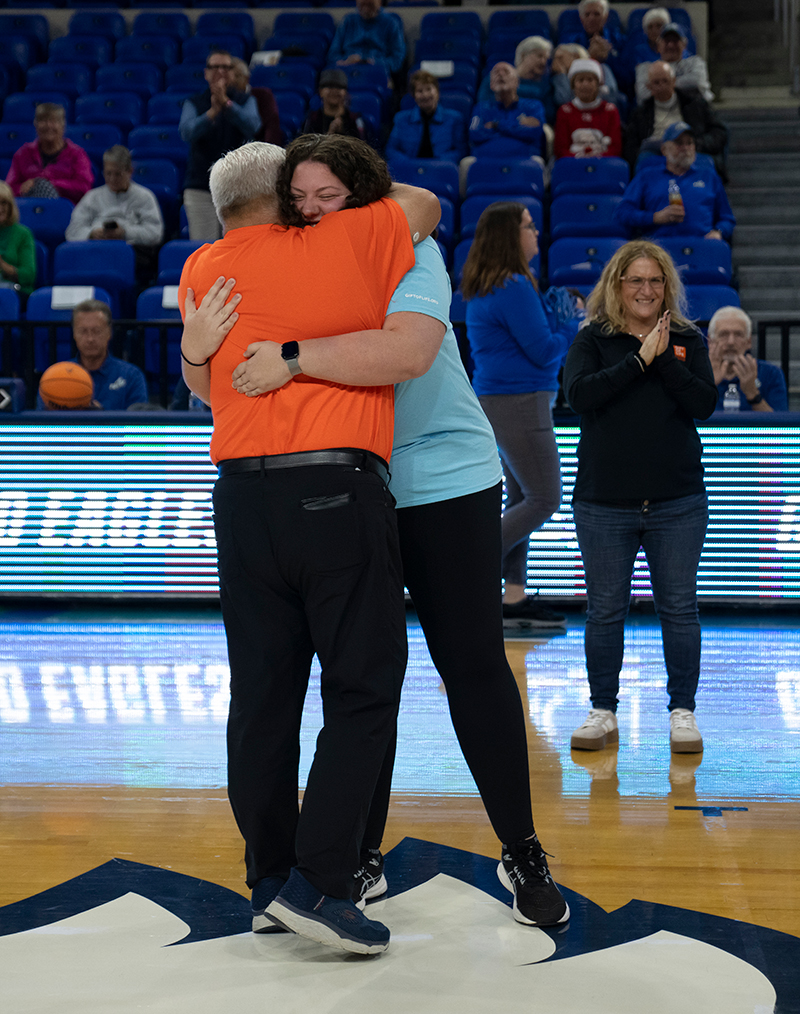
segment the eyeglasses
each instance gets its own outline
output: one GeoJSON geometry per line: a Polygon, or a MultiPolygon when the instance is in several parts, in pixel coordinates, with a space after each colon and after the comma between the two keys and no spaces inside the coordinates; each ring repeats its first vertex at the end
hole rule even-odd
{"type": "Polygon", "coordinates": [[[636,276],[634,277],[622,276],[621,280],[629,285],[633,288],[639,289],[648,284],[653,288],[659,288],[664,286],[666,281],[665,275],[645,278],[636,276]]]}
{"type": "Polygon", "coordinates": [[[532,222],[525,224],[521,224],[520,227],[522,229],[527,229],[533,231],[538,236],[538,230],[535,224],[532,222]]]}
{"type": "Polygon", "coordinates": [[[213,71],[222,70],[228,71],[233,69],[233,65],[229,63],[227,64],[219,64],[213,65],[207,64],[205,69],[213,71]]]}

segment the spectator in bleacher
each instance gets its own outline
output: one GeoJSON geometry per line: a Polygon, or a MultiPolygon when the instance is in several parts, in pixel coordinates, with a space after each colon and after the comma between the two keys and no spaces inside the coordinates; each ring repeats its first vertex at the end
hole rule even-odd
{"type": "Polygon", "coordinates": [[[609,66],[616,80],[627,84],[625,79],[626,67],[622,57],[624,38],[617,28],[609,23],[609,0],[580,0],[578,11],[582,27],[580,31],[566,33],[560,39],[560,43],[578,43],[587,49],[589,57],[609,66]]]}
{"type": "Polygon", "coordinates": [[[613,104],[604,100],[600,95],[603,76],[601,66],[596,60],[574,60],[569,69],[569,78],[574,96],[571,102],[561,106],[557,112],[554,151],[555,158],[619,156],[623,150],[619,112],[613,104]]]}
{"type": "Polygon", "coordinates": [[[322,103],[320,107],[308,112],[301,134],[339,134],[364,139],[366,131],[365,124],[361,116],[349,108],[348,81],[346,73],[338,68],[330,68],[322,71],[319,80],[319,95],[322,103]]]}
{"type": "Polygon", "coordinates": [[[221,226],[211,201],[208,178],[211,166],[224,154],[253,139],[261,124],[255,97],[233,87],[233,61],[230,53],[224,50],[212,50],[207,59],[204,75],[209,88],[187,99],[183,106],[179,125],[181,137],[189,146],[189,151],[183,197],[191,239],[213,242],[222,235],[221,226]]]}
{"type": "Polygon", "coordinates": [[[233,57],[232,86],[237,91],[243,92],[254,97],[256,102],[261,123],[260,129],[256,133],[254,140],[275,144],[280,146],[283,140],[278,107],[272,91],[266,87],[259,87],[251,88],[250,83],[250,70],[248,64],[242,59],[233,57]]]}
{"type": "Polygon", "coordinates": [[[545,119],[544,106],[539,100],[521,99],[518,95],[518,73],[509,63],[501,62],[492,67],[490,83],[494,98],[494,102],[479,102],[474,108],[469,130],[469,139],[471,151],[474,156],[518,157],[522,158],[541,155],[544,135],[543,126],[545,119]]]}
{"type": "Polygon", "coordinates": [[[35,140],[23,144],[14,155],[6,180],[16,197],[55,198],[64,197],[75,203],[93,186],[94,176],[89,158],[85,151],[64,136],[66,118],[63,106],[47,102],[36,105],[34,121],[37,136],[35,140]]]}
{"type": "MultiPolygon", "coordinates": [[[[658,41],[658,54],[661,60],[671,64],[676,74],[675,85],[677,89],[697,89],[708,103],[714,101],[714,94],[711,88],[706,61],[698,55],[689,55],[685,53],[686,36],[682,27],[676,23],[669,23],[662,29],[658,41]]],[[[636,102],[641,104],[651,96],[647,85],[649,62],[643,62],[636,67],[635,84],[636,102]]]]}
{"type": "Polygon", "coordinates": [[[395,115],[393,127],[386,147],[387,157],[394,153],[413,158],[432,158],[458,162],[467,154],[466,125],[458,112],[441,106],[438,80],[433,74],[420,70],[412,74],[409,80],[409,90],[414,97],[415,107],[409,110],[401,110],[395,115]]]}
{"type": "Polygon", "coordinates": [[[36,257],[34,237],[30,229],[19,223],[19,212],[13,192],[6,183],[0,182],[0,283],[4,286],[19,286],[19,292],[27,297],[35,286],[36,274],[36,257]]]}
{"type": "Polygon", "coordinates": [[[752,352],[752,321],[744,311],[734,306],[725,306],[716,311],[709,322],[708,335],[709,356],[718,392],[717,410],[723,409],[723,399],[731,383],[736,387],[740,398],[740,410],[764,412],[785,411],[789,408],[786,382],[782,370],[771,363],[756,359],[752,352]]]}
{"type": "Polygon", "coordinates": [[[693,130],[697,152],[712,155],[719,174],[725,179],[724,150],[728,134],[727,127],[716,116],[711,107],[696,89],[677,90],[675,86],[675,72],[672,64],[659,60],[649,64],[646,84],[651,96],[632,112],[624,137],[624,156],[634,170],[640,155],[659,155],[664,132],[669,127],[680,121],[688,123],[693,130]]]}
{"type": "Polygon", "coordinates": [[[735,224],[735,219],[721,180],[713,167],[697,166],[695,142],[692,128],[684,121],[666,128],[660,149],[667,162],[657,167],[643,169],[631,180],[615,213],[615,219],[633,232],[644,233],[650,238],[681,235],[691,235],[730,241],[735,224]]]}
{"type": "Polygon", "coordinates": [[[385,68],[388,79],[400,71],[405,61],[406,46],[402,25],[394,15],[381,9],[381,0],[356,0],[357,12],[346,15],[339,24],[328,54],[329,62],[344,65],[359,63],[377,64],[385,68]]]}
{"type": "MultiPolygon", "coordinates": [[[[536,99],[542,102],[548,123],[554,120],[556,109],[553,99],[553,88],[548,68],[549,59],[553,51],[552,42],[541,36],[529,36],[518,44],[515,51],[515,68],[519,77],[518,92],[520,98],[536,99]]],[[[481,83],[478,93],[478,102],[491,101],[492,97],[490,82],[490,73],[487,73],[481,83]]]]}
{"type": "Polygon", "coordinates": [[[635,76],[635,69],[639,64],[661,59],[658,49],[658,44],[661,32],[670,21],[669,11],[664,7],[647,9],[642,19],[642,30],[629,36],[623,51],[623,59],[631,81],[635,76]]]}
{"type": "MultiPolygon", "coordinates": [[[[108,351],[112,335],[112,315],[110,307],[104,302],[94,299],[87,299],[77,304],[72,311],[73,338],[79,354],[73,361],[79,363],[91,374],[94,385],[94,407],[110,411],[122,411],[141,406],[148,401],[145,375],[134,365],[112,356],[108,351]]],[[[40,394],[37,407],[43,409],[44,405],[40,394]]]]}
{"type": "MultiPolygon", "coordinates": [[[[551,67],[551,78],[553,90],[553,97],[556,109],[562,105],[570,102],[572,98],[571,86],[569,80],[569,69],[573,61],[577,59],[589,59],[588,51],[578,43],[569,43],[559,45],[554,52],[551,67]]],[[[607,64],[601,64],[603,75],[603,98],[616,105],[620,99],[619,89],[615,77],[607,64]]]]}

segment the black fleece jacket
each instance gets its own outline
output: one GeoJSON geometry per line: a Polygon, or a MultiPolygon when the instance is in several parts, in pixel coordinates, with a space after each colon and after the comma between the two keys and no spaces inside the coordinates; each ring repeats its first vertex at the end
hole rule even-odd
{"type": "Polygon", "coordinates": [[[598,323],[590,323],[578,333],[567,355],[562,384],[570,407],[581,416],[581,436],[578,451],[578,472],[573,499],[602,502],[672,499],[703,492],[702,446],[693,420],[708,418],[716,408],[717,390],[703,336],[694,328],[671,330],[669,348],[644,370],[635,354],[642,345],[635,336],[623,333],[606,335],[598,323]]]}

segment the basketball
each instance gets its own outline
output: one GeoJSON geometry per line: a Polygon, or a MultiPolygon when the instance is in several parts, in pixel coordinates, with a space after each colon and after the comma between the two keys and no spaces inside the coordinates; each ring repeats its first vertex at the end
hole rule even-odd
{"type": "Polygon", "coordinates": [[[42,375],[39,386],[39,392],[46,406],[51,409],[69,409],[88,408],[91,404],[93,396],[93,382],[90,373],[76,362],[59,362],[49,367],[42,375]]]}

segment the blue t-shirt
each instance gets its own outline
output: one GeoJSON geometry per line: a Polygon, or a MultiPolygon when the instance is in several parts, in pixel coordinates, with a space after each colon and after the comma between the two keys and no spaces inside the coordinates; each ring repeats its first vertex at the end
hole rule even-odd
{"type": "MultiPolygon", "coordinates": [[[[767,404],[775,411],[788,411],[788,397],[786,384],[782,369],[768,362],[757,360],[757,376],[760,383],[760,391],[767,404]]],[[[717,385],[719,394],[717,411],[723,411],[723,399],[730,383],[734,383],[739,393],[740,399],[740,411],[754,411],[741,391],[738,378],[730,381],[726,380],[717,385]]]]}
{"type": "Polygon", "coordinates": [[[686,173],[677,176],[669,172],[665,166],[645,168],[636,174],[627,187],[614,213],[615,220],[630,230],[639,230],[654,238],[687,235],[704,236],[713,229],[719,230],[725,240],[730,240],[736,221],[721,180],[714,169],[695,163],[686,173]],[[681,194],[686,214],[682,222],[658,225],[653,222],[653,214],[669,204],[669,181],[676,181],[681,194]]]}
{"type": "Polygon", "coordinates": [[[420,312],[439,320],[448,327],[441,348],[431,368],[424,376],[395,385],[395,432],[391,463],[392,477],[390,487],[399,508],[438,502],[487,489],[501,481],[502,472],[493,431],[470,384],[462,363],[456,339],[449,320],[451,293],[445,266],[436,242],[429,238],[415,247],[416,264],[401,280],[389,304],[387,315],[396,312],[420,312]]]}
{"type": "MultiPolygon", "coordinates": [[[[94,385],[93,400],[97,402],[103,410],[114,411],[124,411],[134,404],[146,403],[148,399],[146,380],[141,370],[134,365],[119,359],[109,354],[99,369],[90,372],[94,385]]],[[[36,408],[45,409],[44,403],[39,395],[36,408]]],[[[73,362],[81,362],[77,357],[73,362]]]]}

